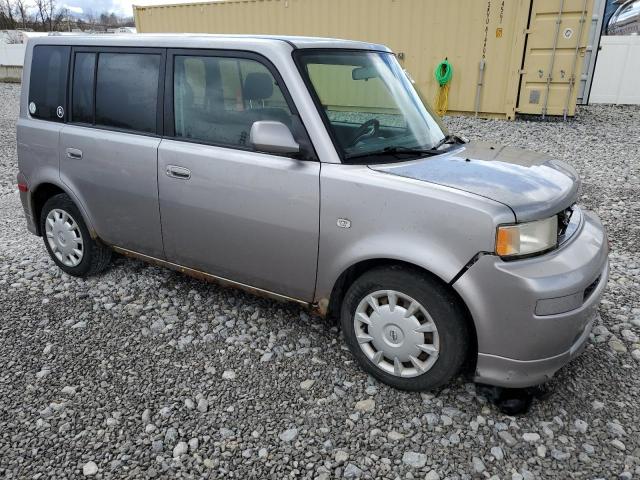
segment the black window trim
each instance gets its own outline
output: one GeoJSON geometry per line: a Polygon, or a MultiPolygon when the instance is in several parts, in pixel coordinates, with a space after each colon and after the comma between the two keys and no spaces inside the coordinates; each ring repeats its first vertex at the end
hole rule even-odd
{"type": "Polygon", "coordinates": [[[176,141],[224,148],[274,156],[278,156],[308,161],[320,161],[313,145],[307,129],[302,119],[284,80],[275,66],[268,58],[263,55],[253,51],[233,49],[207,49],[169,48],[167,51],[165,71],[164,122],[163,138],[176,141]],[[253,60],[264,66],[274,78],[292,114],[300,124],[304,138],[295,139],[300,143],[300,154],[289,155],[275,154],[257,151],[249,146],[234,145],[175,136],[175,130],[173,101],[174,87],[174,65],[176,56],[215,57],[224,57],[228,58],[253,60]]]}
{"type": "Polygon", "coordinates": [[[312,99],[317,111],[320,116],[332,142],[335,150],[342,164],[348,163],[339,141],[334,132],[329,118],[322,105],[322,103],[308,74],[305,70],[302,58],[305,54],[310,52],[317,53],[333,53],[337,52],[352,53],[361,53],[363,52],[388,54],[393,56],[395,54],[387,50],[371,49],[343,48],[299,48],[292,51],[292,58],[303,81],[312,99]]]}
{"type": "Polygon", "coordinates": [[[67,91],[67,105],[65,119],[65,123],[83,127],[151,137],[161,138],[164,127],[163,123],[164,119],[163,106],[164,84],[167,52],[167,48],[147,47],[114,47],[92,46],[71,46],[71,57],[69,63],[69,69],[67,91]],[[158,79],[158,86],[156,98],[156,129],[155,133],[103,125],[99,125],[95,123],[96,107],[96,92],[99,55],[102,53],[145,54],[155,54],[160,55],[160,61],[158,79]],[[93,123],[89,124],[85,122],[77,122],[73,121],[72,102],[76,53],[96,53],[93,86],[93,123]]]}
{"type": "Polygon", "coordinates": [[[27,114],[29,119],[40,121],[52,122],[62,124],[67,123],[69,116],[68,104],[70,98],[69,93],[69,89],[71,77],[71,64],[73,47],[66,44],[56,44],[41,43],[34,45],[34,46],[31,52],[31,63],[29,71],[29,75],[32,76],[33,64],[33,59],[36,49],[40,47],[63,47],[67,48],[67,74],[64,80],[66,82],[63,101],[64,108],[63,117],[60,119],[47,119],[34,116],[29,112],[28,105],[31,100],[32,79],[29,77],[29,90],[27,93],[27,114]]]}

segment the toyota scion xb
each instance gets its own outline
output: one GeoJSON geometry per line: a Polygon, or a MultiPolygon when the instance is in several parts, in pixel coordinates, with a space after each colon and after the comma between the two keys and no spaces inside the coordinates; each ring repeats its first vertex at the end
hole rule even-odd
{"type": "Polygon", "coordinates": [[[134,35],[113,37],[53,36],[31,39],[27,48],[17,131],[19,166],[17,181],[29,231],[43,238],[46,250],[61,270],[75,276],[96,275],[108,266],[113,251],[211,280],[303,305],[338,319],[350,350],[363,369],[381,381],[404,390],[427,390],[446,383],[465,366],[471,366],[475,382],[519,388],[543,383],[580,352],[587,341],[608,276],[608,241],[598,217],[579,206],[579,179],[573,167],[542,154],[485,142],[468,142],[448,132],[421,97],[391,51],[384,46],[352,41],[298,37],[187,35],[134,35]]]}

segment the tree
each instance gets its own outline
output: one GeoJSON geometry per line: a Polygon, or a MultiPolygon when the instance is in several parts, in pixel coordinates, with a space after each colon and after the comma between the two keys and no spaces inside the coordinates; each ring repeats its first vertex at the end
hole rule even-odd
{"type": "Polygon", "coordinates": [[[28,11],[28,4],[23,0],[14,0],[15,10],[20,19],[21,24],[21,28],[26,28],[30,18],[28,11]]]}
{"type": "Polygon", "coordinates": [[[10,0],[0,0],[0,29],[15,29],[14,6],[10,0]]]}
{"type": "Polygon", "coordinates": [[[57,7],[56,0],[34,0],[37,12],[37,17],[44,31],[53,31],[57,29],[65,18],[68,13],[66,8],[58,9],[57,7]]]}

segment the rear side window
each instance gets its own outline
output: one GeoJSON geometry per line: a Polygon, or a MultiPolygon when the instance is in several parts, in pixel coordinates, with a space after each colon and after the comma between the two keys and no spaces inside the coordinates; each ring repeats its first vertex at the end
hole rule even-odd
{"type": "Polygon", "coordinates": [[[161,59],[160,54],[114,53],[99,53],[95,99],[95,125],[113,127],[149,133],[156,133],[159,75],[161,59]]]}
{"type": "Polygon", "coordinates": [[[28,108],[32,117],[46,120],[59,121],[64,121],[65,112],[68,69],[69,63],[70,47],[41,45],[34,47],[31,67],[28,108]]]}
{"type": "Polygon", "coordinates": [[[96,62],[96,53],[76,53],[75,57],[73,78],[72,99],[72,121],[84,123],[93,123],[94,107],[94,82],[96,62]]]}

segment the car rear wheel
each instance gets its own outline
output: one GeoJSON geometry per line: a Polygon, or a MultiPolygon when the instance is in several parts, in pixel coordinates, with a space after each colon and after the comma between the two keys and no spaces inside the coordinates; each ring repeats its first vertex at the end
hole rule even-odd
{"type": "Polygon", "coordinates": [[[443,385],[458,373],[464,362],[469,349],[469,336],[463,311],[457,298],[438,281],[420,272],[400,266],[393,266],[374,269],[365,273],[350,286],[343,301],[341,316],[341,323],[345,339],[351,351],[361,366],[374,377],[387,384],[403,390],[425,391],[443,385]]]}
{"type": "Polygon", "coordinates": [[[43,207],[40,218],[40,228],[47,251],[53,260],[65,273],[75,276],[84,277],[98,273],[107,267],[111,258],[111,250],[92,239],[78,209],[67,194],[59,194],[49,198],[43,207]]]}

